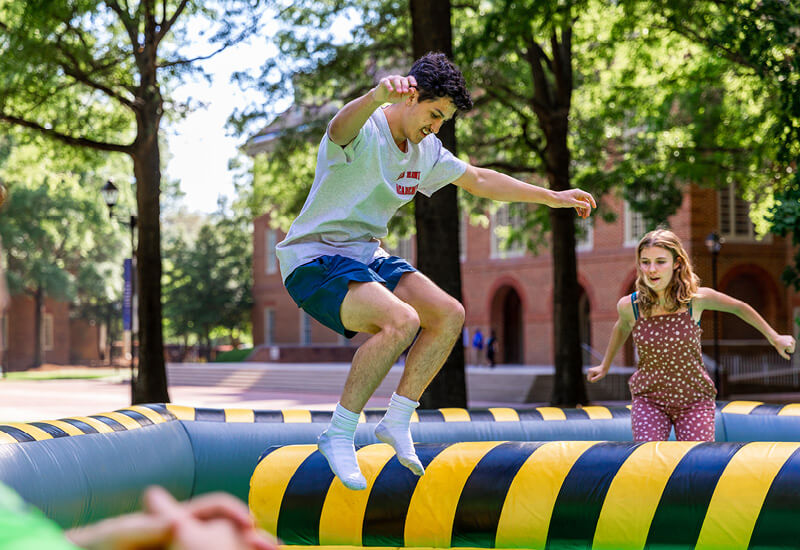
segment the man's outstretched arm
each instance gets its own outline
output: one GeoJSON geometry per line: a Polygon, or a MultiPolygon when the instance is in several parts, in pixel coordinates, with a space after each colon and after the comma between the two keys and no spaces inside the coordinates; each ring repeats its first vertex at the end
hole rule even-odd
{"type": "Polygon", "coordinates": [[[588,217],[591,212],[592,208],[596,208],[596,202],[590,193],[577,189],[571,189],[563,191],[555,191],[523,182],[512,177],[486,168],[481,168],[468,165],[464,174],[452,183],[474,195],[498,201],[511,202],[540,203],[553,208],[574,208],[582,218],[588,217]]]}

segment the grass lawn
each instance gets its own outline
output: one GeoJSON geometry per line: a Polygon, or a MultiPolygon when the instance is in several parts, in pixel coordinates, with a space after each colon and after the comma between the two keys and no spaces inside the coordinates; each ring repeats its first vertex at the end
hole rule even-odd
{"type": "Polygon", "coordinates": [[[66,367],[61,369],[24,371],[5,373],[2,379],[15,380],[52,380],[75,379],[97,379],[114,377],[119,375],[122,369],[106,368],[74,368],[66,367]]]}

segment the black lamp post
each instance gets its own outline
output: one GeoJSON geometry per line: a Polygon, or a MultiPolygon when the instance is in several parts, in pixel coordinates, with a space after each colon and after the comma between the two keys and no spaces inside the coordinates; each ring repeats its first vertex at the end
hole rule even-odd
{"type": "MultiPolygon", "coordinates": [[[[131,349],[130,374],[131,402],[134,402],[134,391],[135,385],[134,368],[136,363],[137,353],[135,344],[136,340],[136,329],[134,321],[135,298],[136,292],[136,259],[135,230],[137,221],[137,217],[132,214],[128,220],[115,218],[124,225],[128,225],[130,229],[131,245],[131,271],[130,275],[131,287],[131,349]]],[[[117,203],[119,195],[119,191],[110,178],[101,189],[101,194],[105,202],[109,209],[109,216],[113,218],[113,210],[117,203]]]]}
{"type": "MultiPolygon", "coordinates": [[[[719,397],[724,399],[726,397],[727,389],[722,381],[722,370],[720,365],[719,342],[719,328],[718,311],[713,311],[713,332],[714,360],[715,364],[714,369],[714,381],[718,391],[719,397]]],[[[711,255],[712,263],[712,288],[716,291],[718,286],[717,267],[718,256],[723,242],[724,242],[717,232],[713,231],[705,238],[705,243],[711,255]]]]}

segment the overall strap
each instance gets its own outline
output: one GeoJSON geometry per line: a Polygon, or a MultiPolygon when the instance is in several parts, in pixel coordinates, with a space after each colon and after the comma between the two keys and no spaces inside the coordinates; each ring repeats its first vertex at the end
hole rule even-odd
{"type": "MultiPolygon", "coordinates": [[[[690,317],[691,320],[694,321],[693,319],[692,306],[692,300],[690,300],[690,301],[688,304],[688,310],[690,317]]],[[[699,320],[695,323],[699,326],[701,325],[701,320],[699,320]]]]}
{"type": "Polygon", "coordinates": [[[638,320],[639,314],[639,310],[637,302],[637,292],[635,292],[631,294],[631,301],[633,309],[635,320],[638,320]]]}

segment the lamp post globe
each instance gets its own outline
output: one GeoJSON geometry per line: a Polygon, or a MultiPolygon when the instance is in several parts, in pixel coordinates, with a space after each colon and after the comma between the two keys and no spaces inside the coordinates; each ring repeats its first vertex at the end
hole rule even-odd
{"type": "Polygon", "coordinates": [[[106,204],[109,209],[109,214],[111,217],[113,213],[113,209],[117,203],[119,195],[119,191],[110,178],[101,189],[100,191],[103,198],[106,204]]]}

